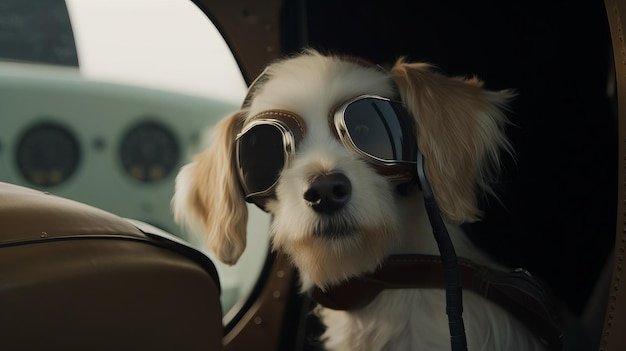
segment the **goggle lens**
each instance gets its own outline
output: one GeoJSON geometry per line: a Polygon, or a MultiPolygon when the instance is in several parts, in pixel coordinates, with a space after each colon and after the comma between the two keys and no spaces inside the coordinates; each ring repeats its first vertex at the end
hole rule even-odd
{"type": "MultiPolygon", "coordinates": [[[[395,181],[404,182],[412,179],[417,155],[417,147],[410,118],[403,106],[385,98],[373,96],[361,96],[346,103],[330,116],[338,134],[345,146],[360,154],[372,163],[377,170],[395,181]]],[[[256,202],[262,209],[266,200],[273,195],[274,188],[280,176],[281,171],[288,165],[290,156],[296,149],[296,145],[304,136],[305,126],[300,117],[290,112],[281,110],[269,110],[253,116],[253,122],[238,135],[236,142],[236,154],[241,183],[248,201],[256,202]]]]}
{"type": "Polygon", "coordinates": [[[237,156],[242,179],[246,187],[247,195],[255,194],[264,192],[273,187],[274,183],[278,180],[280,173],[285,164],[285,153],[286,147],[283,137],[283,132],[277,126],[270,124],[259,124],[252,127],[238,138],[237,143],[237,156]]]}
{"type": "Polygon", "coordinates": [[[342,116],[347,133],[344,137],[348,137],[356,148],[365,154],[380,160],[388,162],[416,162],[416,147],[414,139],[411,133],[412,129],[409,124],[409,119],[404,109],[399,105],[390,101],[378,98],[366,97],[348,103],[343,111],[342,116]]]}

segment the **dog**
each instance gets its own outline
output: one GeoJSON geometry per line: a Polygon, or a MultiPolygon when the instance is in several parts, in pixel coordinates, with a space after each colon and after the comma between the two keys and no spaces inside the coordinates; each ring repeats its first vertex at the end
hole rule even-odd
{"type": "MultiPolygon", "coordinates": [[[[458,255],[478,264],[503,269],[474,247],[459,227],[461,223],[479,220],[478,194],[493,192],[490,186],[498,173],[502,152],[512,152],[504,132],[507,122],[505,113],[515,92],[486,90],[478,78],[447,77],[430,64],[398,59],[389,70],[360,59],[307,49],[300,53],[271,63],[252,86],[241,109],[215,125],[212,144],[181,169],[176,180],[173,210],[177,221],[200,229],[209,249],[224,263],[235,264],[246,247],[247,200],[256,204],[272,216],[270,232],[272,249],[287,255],[298,270],[303,294],[316,288],[325,291],[352,278],[376,271],[388,256],[417,253],[437,256],[439,252],[424,204],[422,186],[415,176],[416,154],[421,154],[430,188],[458,255]]],[[[384,290],[365,306],[348,311],[319,307],[315,311],[326,328],[321,339],[326,350],[450,350],[450,339],[444,290],[439,288],[384,290]]],[[[541,350],[546,348],[527,327],[500,306],[470,291],[463,291],[465,333],[469,350],[541,350]]]]}

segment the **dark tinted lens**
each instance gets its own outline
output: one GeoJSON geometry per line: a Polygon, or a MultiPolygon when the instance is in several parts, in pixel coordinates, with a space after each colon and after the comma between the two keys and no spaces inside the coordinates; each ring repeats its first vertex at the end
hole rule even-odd
{"type": "Polygon", "coordinates": [[[364,98],[349,104],[344,113],[344,120],[350,137],[357,148],[366,153],[377,158],[389,161],[416,161],[416,143],[412,134],[412,128],[404,108],[398,104],[389,101],[373,98],[364,98]]]}
{"type": "Polygon", "coordinates": [[[258,193],[269,189],[277,180],[285,162],[284,156],[285,152],[282,133],[276,126],[265,124],[261,124],[251,128],[243,135],[239,138],[237,143],[238,153],[238,162],[243,176],[242,180],[247,188],[248,194],[258,193]]]}

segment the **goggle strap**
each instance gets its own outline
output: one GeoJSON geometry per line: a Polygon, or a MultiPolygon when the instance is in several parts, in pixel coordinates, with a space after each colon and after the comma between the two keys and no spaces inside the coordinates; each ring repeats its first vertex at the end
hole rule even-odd
{"type": "MultiPolygon", "coordinates": [[[[241,109],[245,109],[249,107],[253,96],[255,91],[261,83],[265,82],[267,76],[267,72],[270,67],[266,67],[252,82],[249,86],[245,97],[241,105],[241,109]]],[[[340,59],[340,60],[353,63],[366,67],[380,70],[381,71],[386,72],[386,70],[381,66],[373,62],[363,58],[355,56],[349,55],[341,55],[337,57],[340,59]]]]}
{"type": "Polygon", "coordinates": [[[267,75],[268,67],[266,67],[252,82],[249,86],[247,92],[247,93],[242,103],[241,108],[241,109],[245,109],[249,107],[250,107],[251,101],[254,94],[259,85],[265,81],[267,75]]]}
{"type": "Polygon", "coordinates": [[[417,172],[423,190],[425,206],[432,229],[434,237],[438,246],[444,271],[445,288],[446,296],[446,313],[448,317],[451,346],[452,351],[461,350],[467,350],[467,344],[464,324],[462,315],[463,311],[462,290],[459,280],[459,272],[458,259],[451,239],[442,218],[424,169],[424,158],[422,153],[418,150],[417,161],[417,172]]]}
{"type": "Polygon", "coordinates": [[[424,163],[425,161],[422,153],[418,148],[417,155],[417,173],[419,181],[420,188],[421,188],[425,198],[433,198],[433,194],[432,189],[426,175],[424,163]]]}

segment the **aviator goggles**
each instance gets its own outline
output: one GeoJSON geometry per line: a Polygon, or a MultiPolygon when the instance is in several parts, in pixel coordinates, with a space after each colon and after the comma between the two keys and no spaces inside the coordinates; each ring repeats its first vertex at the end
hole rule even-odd
{"type": "MultiPolygon", "coordinates": [[[[331,130],[347,149],[362,157],[366,161],[379,173],[395,184],[403,184],[411,182],[416,176],[417,146],[412,119],[401,104],[384,97],[369,95],[363,95],[343,103],[329,114],[329,122],[331,130]]],[[[240,182],[247,201],[253,202],[263,209],[267,200],[275,196],[275,188],[283,169],[287,168],[306,132],[306,126],[302,118],[293,112],[281,110],[268,110],[255,115],[236,137],[235,154],[240,182]]]]}

